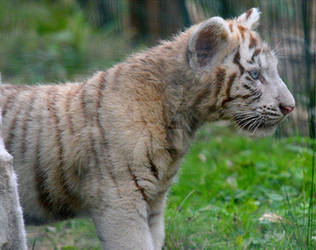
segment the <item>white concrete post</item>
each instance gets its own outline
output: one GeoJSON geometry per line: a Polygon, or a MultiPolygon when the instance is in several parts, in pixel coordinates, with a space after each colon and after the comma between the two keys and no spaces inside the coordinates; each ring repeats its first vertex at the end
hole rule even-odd
{"type": "Polygon", "coordinates": [[[13,157],[6,151],[2,135],[2,123],[1,108],[0,111],[0,250],[25,250],[27,249],[25,232],[22,211],[19,200],[16,178],[13,167],[13,157]]]}

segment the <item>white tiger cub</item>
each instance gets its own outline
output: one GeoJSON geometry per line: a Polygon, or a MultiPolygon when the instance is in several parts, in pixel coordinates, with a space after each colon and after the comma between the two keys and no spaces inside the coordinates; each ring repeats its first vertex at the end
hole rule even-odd
{"type": "Polygon", "coordinates": [[[92,216],[103,249],[131,249],[146,250],[161,249],[164,242],[164,209],[168,190],[180,166],[181,160],[188,149],[195,131],[205,122],[228,118],[243,130],[256,135],[272,134],[278,123],[294,109],[294,99],[277,72],[277,58],[253,29],[258,25],[259,13],[257,9],[251,9],[236,19],[230,20],[214,17],[192,27],[170,41],[166,41],[155,47],[131,56],[125,61],[103,72],[99,72],[83,83],[68,83],[59,85],[25,86],[0,85],[4,131],[6,147],[14,157],[15,168],[19,182],[19,190],[26,223],[43,223],[83,215],[92,216]]]}

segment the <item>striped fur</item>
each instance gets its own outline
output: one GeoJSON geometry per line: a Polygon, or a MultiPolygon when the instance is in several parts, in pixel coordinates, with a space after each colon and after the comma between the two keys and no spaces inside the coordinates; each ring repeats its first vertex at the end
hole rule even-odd
{"type": "Polygon", "coordinates": [[[94,221],[98,235],[104,249],[161,249],[164,237],[163,214],[167,192],[179,168],[181,160],[188,149],[195,131],[205,122],[228,118],[248,132],[261,135],[270,133],[285,116],[283,106],[294,106],[294,100],[277,73],[275,55],[252,29],[260,17],[257,9],[252,9],[236,19],[226,21],[218,17],[212,18],[187,30],[170,41],[166,41],[151,49],[133,55],[123,62],[106,71],[99,72],[89,79],[81,83],[69,83],[58,85],[19,86],[5,85],[0,86],[5,144],[14,158],[15,168],[19,178],[20,195],[26,222],[41,223],[83,215],[90,215],[94,221]],[[254,79],[253,69],[259,70],[258,79],[254,79]]]}

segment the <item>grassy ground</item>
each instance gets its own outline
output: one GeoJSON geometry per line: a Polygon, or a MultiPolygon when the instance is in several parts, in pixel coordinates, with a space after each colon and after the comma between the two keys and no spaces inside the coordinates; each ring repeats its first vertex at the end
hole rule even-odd
{"type": "MultiPolygon", "coordinates": [[[[170,191],[166,213],[166,238],[165,249],[307,249],[306,241],[308,196],[311,178],[310,173],[312,153],[309,147],[310,139],[298,138],[277,139],[273,138],[253,139],[243,137],[224,127],[213,126],[202,129],[198,134],[195,142],[185,160],[175,183],[170,191]],[[265,213],[267,219],[261,219],[265,213]]],[[[27,227],[29,246],[35,245],[35,249],[100,249],[91,220],[79,219],[42,227],[27,227]]],[[[312,240],[311,249],[316,246],[312,240]]]]}
{"type": "MultiPolygon", "coordinates": [[[[200,131],[185,160],[176,182],[170,192],[166,215],[166,249],[306,249],[307,211],[311,178],[311,158],[310,141],[301,137],[297,138],[277,139],[272,138],[258,139],[244,138],[223,127],[206,127],[200,131]],[[267,212],[271,217],[277,221],[259,220],[267,212]]],[[[114,25],[105,29],[97,29],[89,22],[83,10],[71,0],[63,1],[14,1],[0,0],[0,68],[3,82],[18,83],[60,82],[86,78],[97,70],[104,70],[122,59],[132,52],[131,43],[127,36],[117,32],[114,25]]],[[[100,249],[93,225],[88,219],[78,219],[41,227],[27,227],[29,246],[35,249],[100,249]]],[[[142,46],[137,44],[137,50],[142,46]]]]}

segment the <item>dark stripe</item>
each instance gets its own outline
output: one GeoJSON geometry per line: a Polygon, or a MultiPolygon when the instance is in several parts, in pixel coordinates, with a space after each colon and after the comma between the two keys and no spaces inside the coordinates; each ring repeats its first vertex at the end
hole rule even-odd
{"type": "Polygon", "coordinates": [[[246,18],[247,20],[250,16],[253,10],[254,9],[251,9],[247,11],[246,14],[246,18]]]}
{"type": "MultiPolygon", "coordinates": [[[[8,136],[6,140],[6,147],[10,153],[14,154],[13,152],[12,143],[15,137],[15,131],[16,127],[20,112],[22,111],[22,103],[20,103],[17,101],[19,103],[16,103],[17,109],[13,115],[13,118],[8,128],[8,136]]],[[[18,97],[17,95],[16,98],[18,97]]],[[[19,93],[20,95],[20,92],[19,93]]]]}
{"type": "Polygon", "coordinates": [[[5,116],[7,112],[8,107],[9,109],[10,104],[12,104],[16,98],[19,92],[20,91],[15,91],[12,93],[8,96],[7,96],[2,105],[2,117],[6,117],[5,116]]]}
{"type": "Polygon", "coordinates": [[[199,95],[195,98],[195,100],[193,104],[193,107],[196,107],[200,105],[201,103],[206,97],[210,95],[211,91],[211,90],[210,86],[207,86],[207,89],[203,89],[203,91],[201,91],[199,95]]]}
{"type": "Polygon", "coordinates": [[[208,108],[208,113],[213,113],[217,111],[217,109],[216,105],[213,105],[208,108]]]}
{"type": "MultiPolygon", "coordinates": [[[[200,92],[194,100],[192,106],[192,107],[196,107],[199,106],[204,99],[205,97],[209,96],[211,92],[210,83],[208,83],[206,87],[200,91],[200,92]]],[[[168,126],[169,128],[171,124],[168,124],[168,126]]],[[[166,118],[165,120],[167,120],[166,118]]]]}
{"type": "Polygon", "coordinates": [[[199,119],[194,116],[190,116],[187,120],[188,120],[189,127],[189,131],[188,132],[189,136],[193,136],[196,131],[198,128],[200,124],[199,119]]]}
{"type": "Polygon", "coordinates": [[[233,23],[231,21],[229,24],[230,31],[233,32],[233,23]]]}
{"type": "Polygon", "coordinates": [[[84,82],[81,89],[80,102],[81,107],[84,119],[84,127],[87,127],[88,125],[88,111],[86,109],[86,99],[85,101],[86,95],[86,90],[87,84],[88,83],[84,82]]]}
{"type": "Polygon", "coordinates": [[[262,95],[262,93],[257,94],[253,99],[252,99],[250,103],[252,103],[260,99],[262,95]]]}
{"type": "Polygon", "coordinates": [[[215,98],[218,97],[219,94],[221,90],[224,86],[224,83],[223,85],[226,75],[226,70],[223,68],[218,68],[217,73],[216,71],[215,86],[214,94],[215,98]]]}
{"type": "Polygon", "coordinates": [[[255,57],[259,55],[258,54],[262,51],[260,49],[256,49],[253,54],[251,58],[251,61],[255,62],[254,61],[255,57]]]}
{"type": "MultiPolygon", "coordinates": [[[[85,98],[86,96],[86,92],[87,82],[86,82],[82,84],[81,97],[80,95],[81,101],[81,107],[83,112],[84,120],[84,129],[87,129],[88,135],[88,142],[91,144],[89,145],[92,155],[88,154],[88,162],[89,164],[92,159],[94,161],[95,165],[95,169],[99,171],[99,172],[96,177],[100,179],[102,179],[102,174],[101,169],[102,167],[100,161],[104,155],[104,151],[101,145],[101,151],[99,156],[96,148],[97,146],[97,142],[94,137],[92,131],[91,132],[92,120],[88,118],[88,112],[86,108],[86,102],[85,98]]],[[[101,192],[100,187],[98,187],[98,192],[102,193],[101,192]]],[[[98,111],[99,110],[95,111],[98,112],[98,111]]],[[[98,99],[97,102],[98,104],[98,99]]]]}
{"type": "Polygon", "coordinates": [[[177,149],[174,144],[175,130],[175,128],[171,127],[166,127],[166,143],[167,141],[166,149],[168,152],[170,156],[173,160],[176,160],[178,158],[179,154],[178,150],[177,149]]]}
{"type": "MultiPolygon", "coordinates": [[[[223,86],[223,83],[225,79],[226,75],[226,70],[223,68],[219,68],[216,73],[216,80],[215,85],[217,86],[221,86],[219,87],[223,86]]],[[[216,97],[219,93],[219,90],[217,89],[216,88],[215,95],[216,97]]]]}
{"type": "Polygon", "coordinates": [[[246,94],[248,95],[238,95],[230,99],[229,101],[232,101],[238,98],[246,99],[252,96],[251,94],[246,94]]]}
{"type": "MultiPolygon", "coordinates": [[[[103,96],[103,92],[105,89],[106,85],[106,80],[107,72],[103,72],[101,76],[100,82],[98,86],[97,97],[97,102],[96,109],[97,113],[96,117],[97,125],[98,130],[101,135],[101,157],[104,157],[105,153],[104,151],[108,151],[108,146],[105,135],[105,132],[100,120],[101,100],[102,102],[103,96]]],[[[114,175],[110,169],[106,168],[116,190],[118,197],[122,197],[119,189],[118,184],[114,176],[114,175]]],[[[107,157],[110,159],[110,156],[107,157]]],[[[112,166],[113,165],[109,166],[112,167],[112,166]]]]}
{"type": "Polygon", "coordinates": [[[104,152],[100,146],[101,150],[100,157],[98,154],[96,147],[97,147],[97,143],[90,128],[91,128],[92,124],[89,124],[93,121],[87,119],[88,115],[88,112],[86,108],[86,102],[85,98],[87,83],[85,82],[82,90],[81,97],[81,103],[83,114],[84,118],[85,116],[84,123],[84,128],[87,128],[88,130],[88,140],[90,144],[90,149],[93,156],[88,155],[88,161],[89,163],[91,159],[94,160],[96,169],[98,169],[100,172],[99,177],[101,177],[101,168],[100,159],[103,157],[104,153],[104,152]]]}
{"type": "Polygon", "coordinates": [[[137,190],[142,194],[144,201],[148,202],[149,200],[149,199],[145,193],[145,192],[144,188],[139,185],[137,179],[132,170],[129,164],[127,164],[128,171],[131,176],[133,181],[135,185],[137,190]]]}
{"type": "Polygon", "coordinates": [[[92,135],[92,133],[90,129],[89,132],[88,139],[90,142],[90,146],[93,156],[94,161],[95,159],[95,165],[96,167],[100,167],[100,163],[98,155],[96,148],[96,142],[92,135]]]}
{"type": "Polygon", "coordinates": [[[55,179],[62,190],[62,194],[57,194],[57,196],[63,196],[66,198],[60,199],[57,198],[57,204],[54,205],[54,209],[58,209],[57,216],[64,218],[73,217],[74,215],[71,208],[80,204],[79,198],[75,196],[72,192],[70,187],[69,187],[65,172],[64,152],[63,148],[62,137],[62,133],[59,128],[60,119],[57,114],[56,102],[57,94],[57,87],[50,87],[48,95],[48,109],[50,118],[53,122],[53,126],[55,131],[55,137],[56,141],[55,141],[57,148],[57,159],[59,162],[57,166],[55,179]]]}
{"type": "Polygon", "coordinates": [[[72,120],[72,116],[70,111],[71,99],[73,99],[81,92],[84,87],[85,89],[85,82],[81,84],[80,84],[74,92],[69,91],[66,97],[66,112],[67,120],[69,128],[70,134],[73,135],[75,131],[74,126],[74,124],[72,120]]]}
{"type": "Polygon", "coordinates": [[[250,81],[253,82],[253,79],[248,76],[247,76],[244,78],[250,81]]]}
{"type": "Polygon", "coordinates": [[[251,94],[249,94],[241,96],[242,99],[246,99],[252,96],[251,94]]]}
{"type": "Polygon", "coordinates": [[[235,55],[233,59],[233,64],[234,62],[237,66],[238,64],[239,69],[241,73],[240,75],[243,75],[244,71],[245,71],[243,66],[241,65],[240,60],[240,55],[239,48],[235,55]]]}
{"type": "Polygon", "coordinates": [[[151,212],[150,214],[150,218],[157,217],[155,216],[160,216],[161,214],[161,212],[151,212]]]}
{"type": "Polygon", "coordinates": [[[28,128],[28,123],[30,115],[33,109],[33,106],[36,94],[36,90],[33,90],[31,93],[31,100],[30,100],[28,108],[25,113],[24,119],[22,123],[22,132],[21,145],[21,149],[22,159],[25,159],[26,145],[26,139],[28,128]]]}
{"type": "Polygon", "coordinates": [[[243,87],[249,90],[251,89],[251,87],[245,84],[244,83],[243,87]]]}
{"type": "Polygon", "coordinates": [[[119,80],[122,66],[120,65],[122,64],[118,64],[116,69],[115,70],[113,77],[113,90],[117,90],[115,91],[119,90],[120,83],[119,80]]]}
{"type": "Polygon", "coordinates": [[[85,83],[82,83],[81,90],[80,101],[81,107],[83,111],[84,122],[85,126],[86,126],[88,119],[88,114],[87,114],[85,106],[86,106],[85,99],[86,90],[86,86],[87,82],[83,82],[85,83]]]}
{"type": "Polygon", "coordinates": [[[84,83],[81,83],[72,95],[73,98],[77,96],[85,86],[86,82],[82,82],[84,83]]]}
{"type": "Polygon", "coordinates": [[[227,83],[226,94],[227,97],[230,97],[231,88],[233,83],[237,76],[237,73],[235,72],[233,73],[229,76],[229,79],[227,83]]]}
{"type": "MultiPolygon", "coordinates": [[[[214,94],[215,98],[219,93],[222,87],[222,84],[225,78],[226,74],[226,72],[224,68],[218,68],[216,74],[214,90],[214,94]]],[[[193,105],[193,107],[196,107],[201,104],[203,100],[209,96],[213,91],[211,87],[208,85],[206,89],[203,89],[200,93],[195,99],[193,105]]]]}
{"type": "Polygon", "coordinates": [[[220,91],[222,87],[222,85],[220,84],[215,84],[214,89],[214,96],[217,97],[220,92],[220,91]]]}
{"type": "Polygon", "coordinates": [[[267,84],[267,82],[265,78],[261,75],[259,80],[263,83],[261,84],[267,84]]]}
{"type": "Polygon", "coordinates": [[[243,26],[239,24],[238,27],[239,30],[242,37],[242,40],[246,39],[245,38],[245,34],[243,33],[245,33],[247,29],[243,26]]]}
{"type": "MultiPolygon", "coordinates": [[[[72,96],[72,94],[71,90],[69,90],[66,97],[66,101],[65,106],[66,116],[68,124],[70,135],[73,135],[74,134],[74,130],[73,125],[72,118],[70,110],[70,104],[72,96]]],[[[78,88],[80,88],[79,86],[78,88]]]]}
{"type": "Polygon", "coordinates": [[[53,125],[55,132],[55,136],[57,148],[57,156],[60,163],[59,165],[61,168],[64,164],[64,162],[63,155],[64,155],[62,142],[61,133],[62,133],[59,128],[59,124],[60,122],[59,118],[57,114],[56,105],[57,89],[56,87],[52,87],[49,89],[48,102],[48,107],[49,115],[52,121],[53,121],[53,125]]]}
{"type": "Polygon", "coordinates": [[[152,159],[148,150],[147,151],[146,155],[149,161],[150,167],[150,169],[153,175],[156,179],[159,179],[159,174],[157,166],[155,165],[152,159]]]}
{"type": "Polygon", "coordinates": [[[230,101],[231,99],[230,95],[232,84],[233,86],[233,83],[235,80],[237,76],[237,73],[235,72],[233,73],[229,76],[229,79],[226,85],[226,99],[222,102],[222,106],[226,105],[224,104],[230,101]]]}
{"type": "Polygon", "coordinates": [[[256,40],[250,32],[250,36],[249,49],[251,49],[257,46],[258,43],[257,38],[256,40]]]}
{"type": "MultiPolygon", "coordinates": [[[[88,124],[88,112],[86,108],[86,102],[85,98],[86,92],[87,82],[84,82],[82,85],[80,99],[81,108],[83,113],[84,121],[84,128],[88,128],[88,140],[90,143],[90,149],[93,155],[92,159],[95,161],[95,166],[98,167],[99,165],[99,161],[96,149],[95,148],[96,143],[93,137],[92,138],[92,133],[90,128],[91,124],[88,124]]],[[[89,154],[88,157],[88,162],[90,162],[91,158],[89,154]]]]}
{"type": "Polygon", "coordinates": [[[170,146],[170,144],[166,149],[168,152],[171,158],[174,160],[178,155],[177,151],[174,146],[170,146]]]}
{"type": "MultiPolygon", "coordinates": [[[[39,113],[40,118],[38,120],[38,125],[39,129],[37,132],[36,140],[35,153],[34,171],[35,175],[35,179],[38,195],[38,199],[43,208],[48,211],[51,211],[52,207],[52,201],[50,195],[49,190],[46,184],[46,181],[48,177],[46,172],[41,170],[40,153],[42,138],[42,129],[43,131],[42,117],[39,113]]],[[[41,109],[38,110],[41,112],[41,109]]]]}

